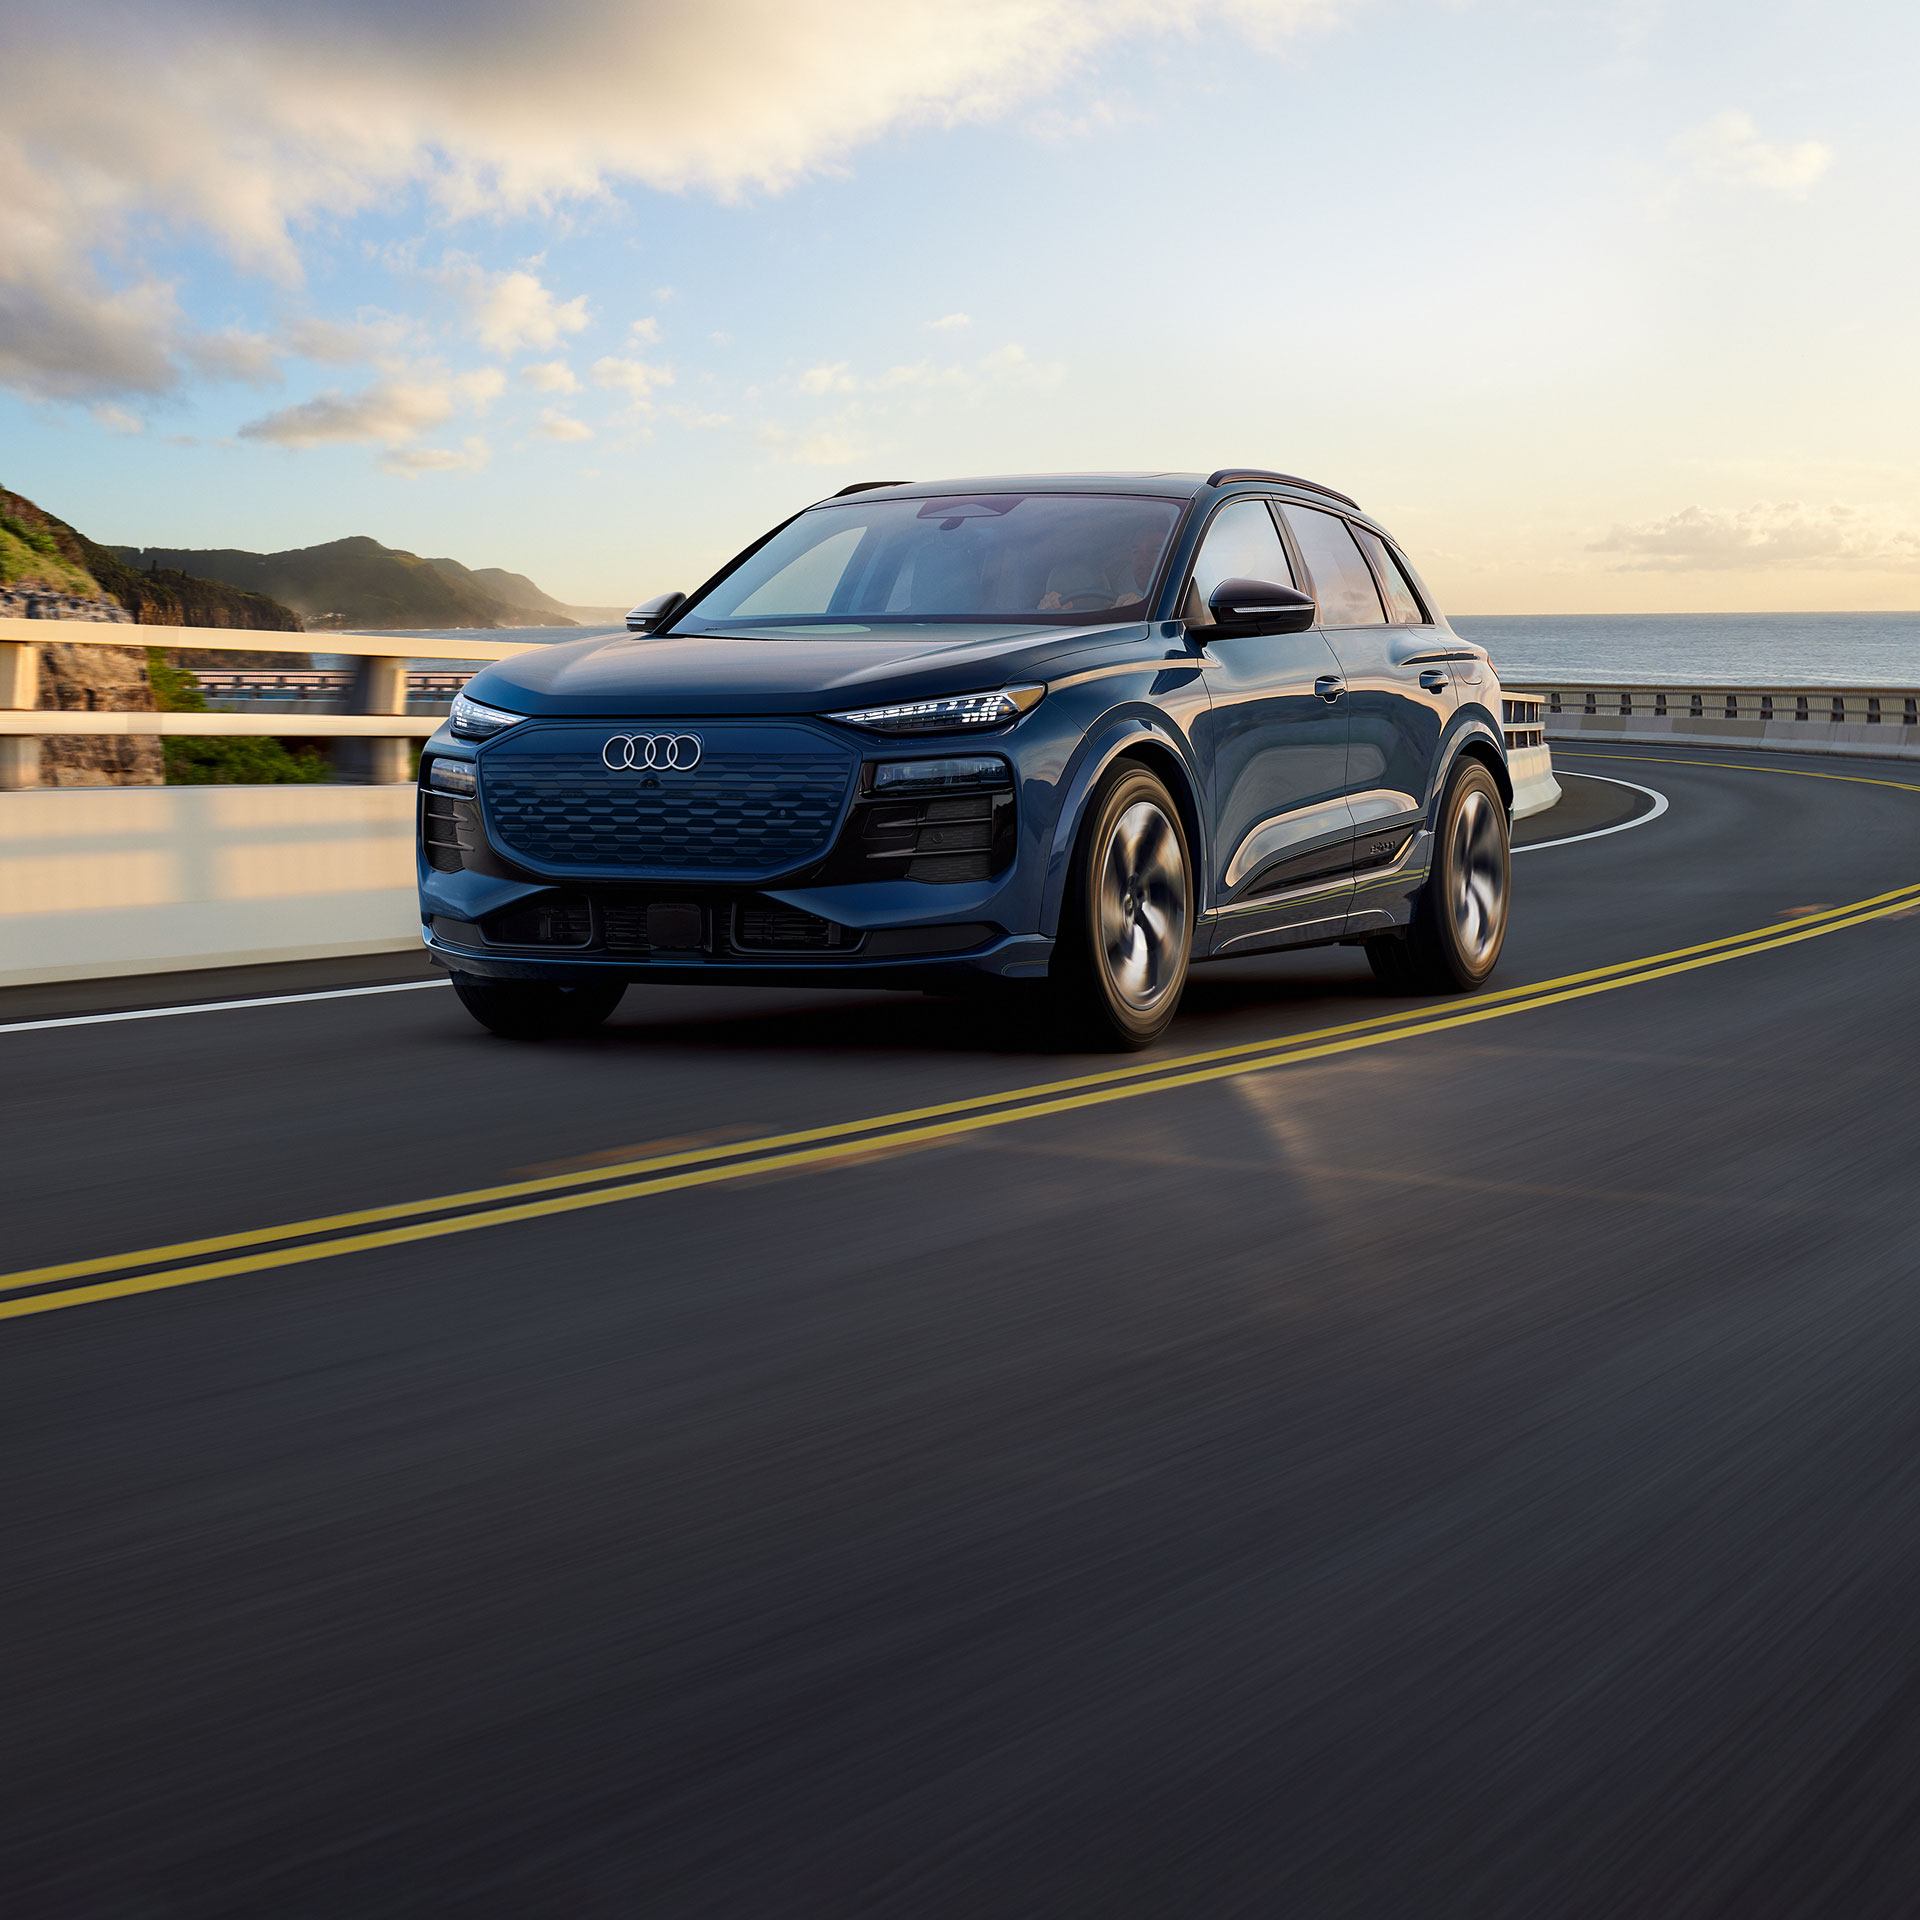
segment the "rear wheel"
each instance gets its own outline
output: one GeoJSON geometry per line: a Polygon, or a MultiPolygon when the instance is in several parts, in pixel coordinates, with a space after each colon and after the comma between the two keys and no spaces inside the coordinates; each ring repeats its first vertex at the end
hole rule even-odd
{"type": "Polygon", "coordinates": [[[1369,939],[1364,947],[1376,978],[1392,993],[1468,992],[1482,985],[1497,965],[1507,925],[1510,875],[1509,823],[1505,804],[1491,772],[1478,760],[1462,760],[1452,774],[1442,806],[1431,868],[1406,935],[1369,939]]]}
{"type": "Polygon", "coordinates": [[[1178,809],[1160,779],[1135,763],[1121,762],[1091,805],[1071,869],[1048,985],[1052,1011],[1064,1024],[1063,1036],[1098,1046],[1143,1049],[1164,1031],[1177,1010],[1189,963],[1193,922],[1192,864],[1178,809]]]}
{"type": "Polygon", "coordinates": [[[463,1005],[482,1026],[503,1037],[528,1040],[567,1037],[592,1031],[608,1018],[624,995],[626,980],[592,981],[576,985],[537,981],[494,981],[456,973],[451,980],[463,1005]]]}

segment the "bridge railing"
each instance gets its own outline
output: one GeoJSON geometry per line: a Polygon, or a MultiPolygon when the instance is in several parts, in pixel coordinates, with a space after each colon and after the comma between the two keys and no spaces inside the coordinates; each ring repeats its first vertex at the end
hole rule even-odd
{"type": "Polygon", "coordinates": [[[1637,744],[1685,743],[1894,758],[1920,758],[1920,691],[1910,687],[1754,686],[1699,685],[1680,680],[1528,682],[1505,690],[1540,702],[1546,740],[1606,740],[1637,744]]]}
{"type": "Polygon", "coordinates": [[[143,626],[117,623],[0,617],[0,790],[17,791],[40,785],[40,740],[49,736],[82,734],[128,736],[292,735],[331,741],[341,776],[364,785],[408,782],[410,747],[436,730],[440,716],[466,675],[457,671],[414,671],[412,661],[486,662],[509,657],[535,643],[464,639],[449,641],[408,634],[291,636],[257,630],[143,626]],[[349,670],[210,672],[203,683],[210,698],[232,698],[255,711],[170,712],[43,708],[39,704],[39,648],[48,645],[181,648],[244,654],[281,651],[305,638],[322,640],[319,651],[356,658],[358,665],[349,670]],[[231,685],[250,681],[286,683],[286,695],[266,699],[231,685]]]}

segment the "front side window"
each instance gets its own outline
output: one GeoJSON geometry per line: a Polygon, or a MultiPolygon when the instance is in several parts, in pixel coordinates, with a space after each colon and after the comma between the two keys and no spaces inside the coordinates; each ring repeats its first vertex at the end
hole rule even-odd
{"type": "Polygon", "coordinates": [[[1318,604],[1320,625],[1327,629],[1383,624],[1386,618],[1374,579],[1346,521],[1336,514],[1288,503],[1283,509],[1306,562],[1318,604]]]}
{"type": "Polygon", "coordinates": [[[1377,576],[1386,600],[1388,623],[1393,624],[1419,625],[1426,623],[1426,615],[1396,554],[1377,534],[1364,527],[1354,527],[1353,532],[1375,563],[1377,576]]]}
{"type": "Polygon", "coordinates": [[[808,510],[770,539],[672,623],[674,632],[784,629],[818,635],[823,629],[851,635],[917,622],[1089,624],[1144,618],[1181,510],[1178,501],[1130,496],[1018,493],[834,502],[808,510]]]}
{"type": "Polygon", "coordinates": [[[1229,579],[1249,579],[1293,586],[1293,575],[1266,501],[1259,499],[1243,499],[1228,503],[1218,512],[1209,527],[1197,555],[1184,615],[1190,624],[1211,624],[1208,602],[1221,583],[1229,579]]]}

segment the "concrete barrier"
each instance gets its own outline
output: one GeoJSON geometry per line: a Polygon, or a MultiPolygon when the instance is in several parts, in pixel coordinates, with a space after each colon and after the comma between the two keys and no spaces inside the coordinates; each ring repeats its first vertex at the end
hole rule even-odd
{"type": "Polygon", "coordinates": [[[1550,740],[1723,747],[1879,758],[1920,759],[1920,693],[1902,688],[1694,687],[1676,681],[1661,683],[1532,684],[1509,691],[1544,704],[1544,735],[1550,740]]]}
{"type": "Polygon", "coordinates": [[[218,966],[408,950],[420,942],[413,853],[415,788],[408,786],[311,785],[37,789],[0,793],[0,986],[218,966]]]}

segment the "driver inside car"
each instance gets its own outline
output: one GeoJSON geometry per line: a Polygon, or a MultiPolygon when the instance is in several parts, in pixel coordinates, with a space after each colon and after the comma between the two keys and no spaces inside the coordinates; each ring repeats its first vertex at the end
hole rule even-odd
{"type": "Polygon", "coordinates": [[[1083,566],[1057,568],[1049,578],[1048,590],[1037,603],[1038,610],[1103,610],[1144,600],[1151,588],[1165,539],[1164,529],[1142,524],[1129,545],[1108,564],[1104,579],[1097,578],[1083,566]]]}

